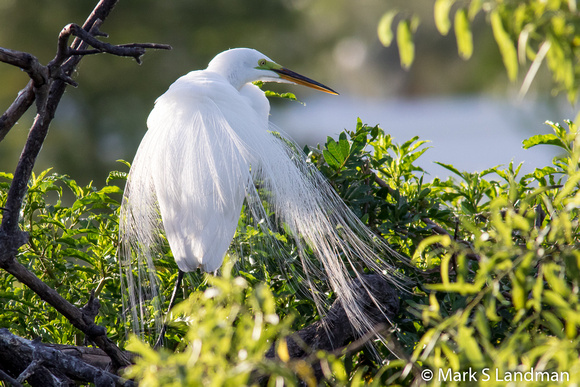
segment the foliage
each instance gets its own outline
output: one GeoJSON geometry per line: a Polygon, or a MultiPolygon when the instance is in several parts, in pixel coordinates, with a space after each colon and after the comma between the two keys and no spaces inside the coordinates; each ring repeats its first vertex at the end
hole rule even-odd
{"type": "MultiPolygon", "coordinates": [[[[134,337],[128,347],[143,356],[126,374],[146,385],[195,385],[210,381],[215,385],[242,385],[262,380],[266,385],[312,383],[313,362],[322,360],[325,380],[328,385],[409,385],[420,378],[421,369],[435,372],[431,385],[462,385],[462,372],[475,372],[479,384],[503,385],[514,372],[548,372],[548,377],[569,377],[570,383],[580,381],[579,343],[580,307],[578,292],[580,276],[579,225],[580,138],[575,125],[568,121],[568,128],[549,122],[554,134],[537,135],[523,142],[524,147],[555,145],[563,152],[550,165],[520,176],[520,166],[493,167],[481,172],[464,172],[451,165],[443,164],[455,177],[424,182],[424,171],[414,164],[429,147],[416,137],[397,145],[379,126],[366,126],[359,120],[354,130],[341,133],[337,139],[328,138],[324,146],[305,148],[310,162],[319,167],[352,210],[376,233],[383,236],[394,248],[412,257],[417,269],[400,267],[417,285],[401,296],[402,309],[390,336],[399,343],[398,359],[380,343],[378,349],[388,363],[379,363],[365,348],[336,354],[315,353],[306,360],[289,360],[282,337],[287,333],[305,327],[318,317],[312,301],[296,292],[276,261],[258,268],[253,254],[268,254],[263,246],[268,236],[246,215],[241,217],[231,256],[244,259],[226,266],[219,277],[196,275],[188,281],[191,295],[172,314],[167,349],[158,352],[134,337]],[[280,360],[266,359],[263,354],[274,344],[280,360]]],[[[121,190],[113,182],[125,173],[113,172],[104,188],[80,187],[66,176],[52,175],[47,170],[32,179],[20,226],[31,234],[31,242],[23,248],[17,258],[77,306],[84,303],[91,288],[97,288],[103,306],[97,322],[106,326],[115,341],[124,342],[118,271],[115,255],[117,236],[117,212],[121,190]]],[[[0,316],[0,324],[25,337],[40,337],[47,342],[74,343],[79,332],[8,275],[0,273],[4,309],[0,316]]],[[[169,255],[161,259],[158,276],[167,300],[177,271],[169,255]]],[[[291,243],[282,232],[274,236],[289,260],[298,259],[291,243]]],[[[2,174],[0,205],[4,201],[10,175],[2,174]]]]}
{"type": "MultiPolygon", "coordinates": [[[[522,93],[526,92],[537,73],[542,62],[546,61],[556,87],[555,92],[565,91],[571,103],[576,101],[580,80],[578,71],[580,58],[580,33],[578,29],[579,18],[576,1],[554,0],[549,1],[535,0],[504,1],[500,0],[435,0],[433,13],[436,27],[441,35],[447,35],[451,28],[450,14],[454,11],[454,29],[459,55],[464,59],[469,59],[473,52],[473,41],[471,26],[478,14],[483,12],[493,32],[494,37],[502,57],[509,79],[515,82],[520,67],[531,62],[522,85],[522,93]]],[[[393,39],[392,26],[398,13],[401,14],[397,27],[397,43],[401,59],[401,65],[405,68],[409,68],[413,61],[413,38],[408,25],[418,25],[416,14],[408,15],[395,9],[386,12],[378,24],[378,34],[382,44],[389,47],[393,39]]]]}
{"type": "MultiPolygon", "coordinates": [[[[123,321],[120,315],[119,276],[116,261],[118,230],[118,218],[117,211],[122,190],[111,182],[117,178],[124,179],[124,174],[110,173],[106,187],[98,189],[91,183],[84,187],[79,186],[75,181],[64,175],[51,174],[49,169],[33,176],[29,184],[25,205],[21,214],[21,228],[30,234],[29,243],[20,249],[18,260],[47,284],[76,306],[84,306],[92,289],[102,302],[102,306],[97,323],[107,327],[109,335],[116,341],[124,337],[123,321]]],[[[41,301],[32,290],[24,286],[4,271],[0,271],[0,299],[4,308],[0,316],[0,326],[10,329],[12,333],[25,337],[40,338],[46,342],[67,344],[83,342],[82,334],[50,306],[41,301]]],[[[0,176],[0,205],[5,201],[12,175],[3,172],[0,176]]]]}
{"type": "Polygon", "coordinates": [[[276,313],[276,302],[268,287],[263,284],[253,287],[241,277],[230,277],[231,265],[226,263],[222,277],[208,276],[209,287],[204,291],[197,291],[172,311],[175,316],[183,316],[176,319],[177,324],[184,326],[185,335],[175,354],[165,349],[157,352],[133,336],[127,348],[141,355],[135,366],[129,368],[126,372],[127,377],[136,378],[142,386],[200,386],[247,385],[261,380],[272,385],[283,382],[287,385],[298,385],[299,377],[311,386],[317,384],[311,367],[305,360],[290,360],[284,339],[278,343],[276,352],[281,361],[265,358],[264,354],[268,351],[275,339],[288,332],[290,318],[281,321],[276,313]]]}
{"type": "Polygon", "coordinates": [[[400,145],[393,143],[392,138],[377,126],[371,127],[363,124],[359,119],[355,131],[351,132],[347,131],[340,134],[338,142],[331,138],[327,138],[326,149],[305,149],[309,154],[310,159],[325,175],[345,202],[372,230],[383,235],[397,250],[412,256],[417,243],[431,232],[421,220],[427,218],[441,222],[447,222],[450,214],[431,194],[431,188],[423,182],[423,170],[413,164],[428,148],[422,146],[427,143],[415,137],[400,145]]]}
{"type": "Polygon", "coordinates": [[[421,245],[414,257],[419,261],[440,259],[441,282],[426,287],[430,293],[428,302],[413,307],[422,317],[425,331],[411,358],[434,370],[447,369],[457,372],[472,369],[477,371],[481,382],[485,381],[482,372],[487,368],[491,381],[501,386],[516,371],[547,371],[551,378],[569,377],[571,381],[578,381],[580,376],[578,323],[579,325],[578,286],[580,269],[578,209],[580,203],[579,180],[580,140],[575,125],[569,122],[569,130],[551,122],[555,135],[535,136],[523,142],[526,147],[542,144],[558,145],[567,152],[554,159],[554,164],[518,178],[518,168],[494,169],[503,182],[481,180],[482,174],[460,174],[462,182],[433,182],[446,190],[448,205],[459,214],[462,226],[453,238],[447,235],[428,238],[421,245]],[[474,197],[467,191],[482,193],[474,197]]]}

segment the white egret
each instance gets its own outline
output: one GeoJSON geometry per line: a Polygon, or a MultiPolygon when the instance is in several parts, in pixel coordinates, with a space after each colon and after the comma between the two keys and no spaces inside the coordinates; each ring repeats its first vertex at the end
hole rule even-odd
{"type": "MultiPolygon", "coordinates": [[[[398,255],[383,243],[351,212],[316,168],[306,162],[306,157],[295,144],[269,123],[269,103],[263,91],[251,82],[257,81],[301,84],[331,94],[338,94],[324,85],[284,68],[256,50],[240,48],[222,52],[213,59],[205,70],[193,71],[181,77],[158,99],[147,121],[148,130],[140,145],[130,170],[121,211],[120,225],[122,252],[126,263],[137,255],[150,264],[160,234],[163,229],[180,271],[189,272],[199,269],[211,273],[219,268],[235,234],[244,200],[256,219],[263,219],[262,226],[275,230],[280,224],[295,241],[305,275],[305,282],[322,312],[323,297],[317,292],[313,282],[322,281],[328,283],[342,303],[353,326],[362,332],[373,329],[351,286],[352,273],[358,276],[362,266],[391,279],[398,277],[396,271],[388,265],[386,258],[398,255]],[[276,221],[270,220],[263,206],[263,200],[275,215],[276,221]],[[307,250],[311,250],[320,264],[314,264],[306,258],[307,250]],[[253,184],[260,181],[261,195],[253,184]]],[[[144,287],[152,286],[154,276],[135,278],[129,270],[127,276],[128,285],[142,291],[144,287]]],[[[133,298],[131,303],[139,305],[141,300],[133,298]]]]}

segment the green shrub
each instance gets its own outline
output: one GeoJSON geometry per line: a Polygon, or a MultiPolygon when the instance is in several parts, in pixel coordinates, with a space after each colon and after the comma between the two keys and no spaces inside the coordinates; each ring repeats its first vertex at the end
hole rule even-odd
{"type": "MultiPolygon", "coordinates": [[[[481,172],[463,172],[451,165],[444,165],[455,177],[424,182],[423,171],[414,164],[425,151],[424,142],[414,138],[398,146],[381,128],[365,126],[359,121],[354,131],[342,133],[337,140],[329,138],[324,146],[306,150],[310,161],[324,173],[348,205],[373,230],[401,252],[413,258],[416,268],[400,267],[417,286],[401,294],[401,311],[391,332],[391,347],[377,346],[386,362],[381,363],[364,347],[333,354],[316,353],[306,360],[288,360],[283,340],[276,346],[280,360],[265,359],[264,352],[288,332],[303,328],[318,318],[315,305],[295,292],[275,262],[258,267],[251,254],[268,254],[263,248],[264,236],[253,220],[243,215],[233,244],[239,255],[249,259],[227,265],[217,277],[195,274],[189,281],[190,296],[173,311],[167,349],[157,352],[134,337],[128,346],[143,357],[126,373],[147,385],[189,384],[240,385],[259,381],[297,385],[301,380],[312,386],[312,364],[322,358],[325,382],[331,385],[358,385],[362,383],[410,385],[426,369],[435,372],[431,385],[462,385],[470,371],[476,375],[478,384],[505,384],[508,378],[532,371],[544,372],[525,385],[550,385],[537,377],[567,377],[571,383],[580,381],[579,339],[580,315],[579,294],[580,266],[578,213],[580,204],[579,137],[574,123],[567,128],[549,122],[554,134],[535,136],[523,142],[525,147],[555,145],[563,151],[550,165],[520,176],[520,166],[494,167],[481,172]]],[[[118,209],[122,191],[113,181],[126,177],[122,172],[111,173],[104,188],[80,187],[70,178],[44,172],[31,181],[20,227],[31,234],[30,242],[19,251],[18,259],[78,307],[85,303],[91,289],[96,289],[102,304],[97,323],[106,326],[111,337],[123,346],[125,338],[118,265],[116,261],[118,209]]],[[[0,272],[4,308],[0,316],[0,325],[23,337],[41,337],[45,342],[79,343],[80,333],[30,291],[4,272],[0,272]]],[[[170,254],[160,258],[157,275],[168,300],[177,271],[170,254]]],[[[0,206],[4,201],[11,175],[1,174],[0,206]]],[[[293,245],[280,233],[275,236],[292,260],[293,245]]],[[[143,337],[144,342],[152,342],[154,337],[143,337]]]]}

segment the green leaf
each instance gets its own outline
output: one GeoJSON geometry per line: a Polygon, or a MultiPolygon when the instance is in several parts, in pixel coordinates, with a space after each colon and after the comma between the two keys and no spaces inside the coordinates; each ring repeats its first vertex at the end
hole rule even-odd
{"type": "Polygon", "coordinates": [[[394,35],[392,31],[392,25],[394,18],[398,12],[397,10],[392,10],[385,13],[381,18],[378,24],[377,30],[377,34],[382,45],[386,47],[390,46],[392,42],[394,35]]]}
{"type": "Polygon", "coordinates": [[[562,323],[552,312],[546,310],[541,313],[543,319],[542,324],[551,330],[553,334],[557,335],[558,337],[565,338],[563,331],[564,327],[562,323]]]}
{"type": "Polygon", "coordinates": [[[553,263],[546,263],[543,267],[544,277],[552,289],[552,290],[563,297],[569,297],[570,289],[566,285],[566,283],[564,279],[558,275],[560,271],[560,267],[553,263]]]}
{"type": "Polygon", "coordinates": [[[128,175],[128,173],[127,172],[115,171],[111,171],[107,177],[106,180],[106,184],[108,184],[113,180],[126,180],[128,175]]]}
{"type": "Polygon", "coordinates": [[[474,329],[463,326],[460,326],[458,330],[459,347],[464,350],[462,351],[466,356],[472,363],[476,368],[484,364],[484,358],[479,346],[477,342],[474,337],[474,329]]]}
{"type": "Polygon", "coordinates": [[[294,101],[300,102],[295,95],[295,94],[289,92],[281,93],[276,92],[268,90],[264,91],[266,97],[275,97],[284,99],[288,99],[294,101]]]}
{"type": "MultiPolygon", "coordinates": [[[[342,148],[339,143],[338,143],[334,141],[327,143],[327,149],[333,157],[337,160],[339,164],[343,164],[344,161],[346,156],[342,153],[342,148]]],[[[348,154],[348,150],[346,154],[347,156],[348,154]]],[[[348,146],[348,141],[347,144],[348,146]]]]}
{"type": "Polygon", "coordinates": [[[412,64],[414,60],[415,50],[411,28],[409,20],[402,20],[398,23],[397,32],[397,43],[399,51],[401,65],[404,69],[408,70],[412,64]]]}
{"type": "Polygon", "coordinates": [[[489,340],[491,338],[491,334],[489,325],[489,321],[487,319],[485,314],[485,310],[481,304],[476,311],[474,318],[474,324],[479,332],[484,338],[489,340]]]}
{"type": "Polygon", "coordinates": [[[525,307],[526,294],[522,285],[514,275],[512,278],[512,288],[511,292],[512,296],[512,300],[515,310],[519,310],[525,307]]]}
{"type": "Polygon", "coordinates": [[[524,149],[528,149],[537,145],[552,145],[561,147],[567,149],[559,137],[554,134],[546,134],[544,135],[536,135],[531,137],[527,139],[522,142],[524,149]]]}
{"type": "Polygon", "coordinates": [[[102,188],[102,189],[97,192],[100,194],[112,194],[121,193],[123,192],[120,187],[112,185],[113,186],[106,186],[102,188]]]}
{"type": "Polygon", "coordinates": [[[469,59],[473,52],[473,41],[470,23],[468,19],[467,12],[463,7],[456,12],[455,16],[455,20],[454,24],[458,50],[459,55],[464,59],[469,59]]]}
{"type": "Polygon", "coordinates": [[[463,174],[452,165],[451,164],[447,164],[440,162],[434,162],[437,164],[448,170],[461,177],[464,178],[463,174]]]}
{"type": "Polygon", "coordinates": [[[434,7],[434,12],[435,24],[439,32],[443,35],[447,35],[451,27],[449,16],[450,10],[455,0],[436,0],[434,7]]]}
{"type": "Polygon", "coordinates": [[[566,311],[570,310],[570,304],[560,295],[557,292],[549,290],[545,290],[544,295],[544,299],[546,303],[555,307],[558,308],[563,309],[561,310],[566,311]]]}
{"type": "Polygon", "coordinates": [[[483,4],[483,0],[473,0],[469,2],[469,7],[468,14],[469,20],[474,20],[475,17],[479,12],[482,8],[483,4]]]}
{"type": "Polygon", "coordinates": [[[413,163],[415,161],[424,153],[431,148],[429,147],[428,147],[407,155],[403,158],[405,164],[409,165],[413,163]]]}
{"type": "Polygon", "coordinates": [[[518,71],[517,53],[514,44],[509,35],[504,28],[501,17],[498,11],[494,10],[490,15],[491,24],[494,37],[498,45],[508,76],[511,81],[515,81],[518,71]]]}
{"type": "Polygon", "coordinates": [[[130,162],[127,161],[122,159],[118,159],[115,161],[123,164],[129,168],[131,167],[131,166],[130,162]]]}
{"type": "Polygon", "coordinates": [[[340,151],[344,161],[345,160],[348,158],[348,157],[350,153],[350,145],[347,139],[340,139],[338,143],[339,151],[340,151]]]}
{"type": "Polygon", "coordinates": [[[338,144],[333,138],[327,136],[327,141],[325,145],[326,149],[323,150],[323,154],[324,158],[328,165],[335,169],[339,169],[341,166],[344,160],[338,144]]]}

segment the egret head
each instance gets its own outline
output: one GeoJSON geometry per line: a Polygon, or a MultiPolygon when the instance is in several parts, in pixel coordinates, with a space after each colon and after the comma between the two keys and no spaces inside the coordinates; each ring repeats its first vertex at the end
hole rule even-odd
{"type": "Polygon", "coordinates": [[[222,75],[235,87],[239,89],[247,83],[257,81],[285,83],[289,83],[302,85],[331,94],[339,94],[330,88],[318,82],[294,72],[278,64],[263,54],[256,50],[247,48],[237,48],[222,52],[213,58],[209,64],[207,70],[216,72],[222,75]]]}

